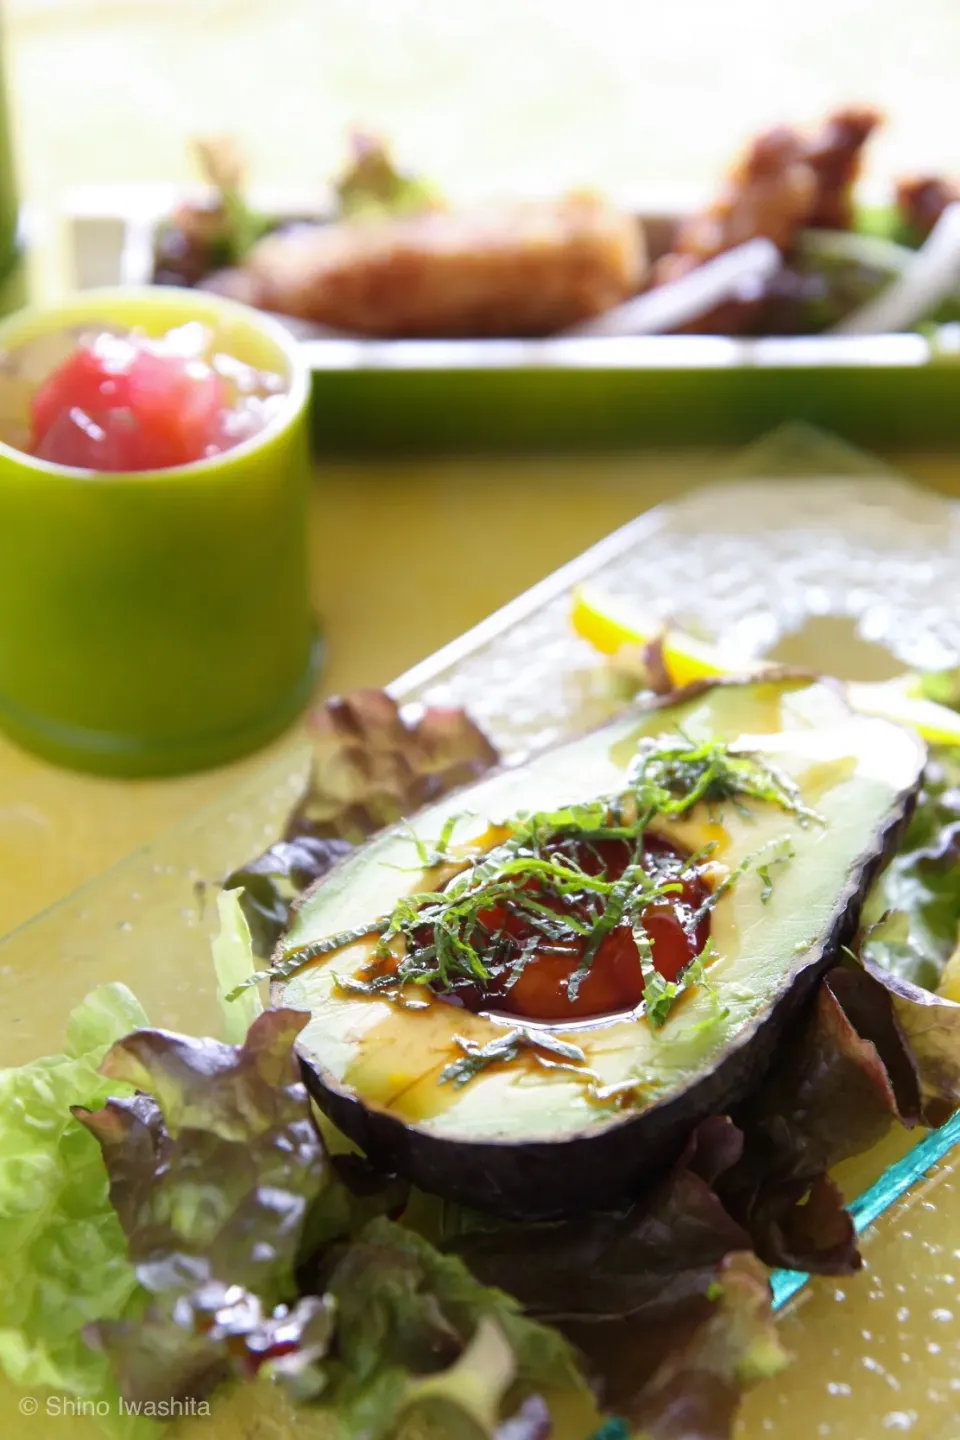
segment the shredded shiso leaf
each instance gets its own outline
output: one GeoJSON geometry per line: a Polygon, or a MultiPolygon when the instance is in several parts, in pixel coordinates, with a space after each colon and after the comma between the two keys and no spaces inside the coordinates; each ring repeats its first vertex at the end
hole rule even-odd
{"type": "MultiPolygon", "coordinates": [[[[773,804],[805,824],[818,818],[802,802],[794,781],[761,755],[736,750],[720,741],[695,742],[681,733],[641,741],[621,793],[550,812],[515,815],[501,826],[508,838],[465,866],[443,889],[402,896],[389,915],[373,919],[367,927],[290,947],[268,968],[257,972],[232,993],[265,979],[287,978],[307,963],[368,935],[377,935],[379,972],[341,982],[342,988],[404,1002],[408,985],[427,987],[442,992],[499,981],[509,987],[543,946],[554,947],[578,943],[583,947],[566,993],[575,1000],[605,937],[621,924],[631,925],[650,992],[647,1012],[653,1026],[662,1026],[677,995],[702,978],[708,954],[699,955],[677,982],[663,982],[655,972],[642,914],[649,906],[681,891],[683,878],[703,856],[678,865],[675,858],[647,854],[644,836],[656,818],[681,818],[700,804],[712,811],[727,802],[746,813],[749,801],[773,804]],[[576,857],[581,847],[593,848],[606,841],[623,841],[631,848],[627,864],[618,878],[588,872],[576,857]],[[519,949],[487,922],[491,912],[523,918],[532,935],[519,949]]],[[[448,848],[458,819],[452,816],[432,850],[417,840],[420,862],[430,869],[458,861],[448,848]]],[[[771,888],[770,866],[788,859],[786,850],[764,857],[764,887],[771,888]]],[[[721,884],[708,906],[735,881],[733,876],[721,884]]],[[[693,931],[707,912],[697,911],[690,924],[693,931]]]]}

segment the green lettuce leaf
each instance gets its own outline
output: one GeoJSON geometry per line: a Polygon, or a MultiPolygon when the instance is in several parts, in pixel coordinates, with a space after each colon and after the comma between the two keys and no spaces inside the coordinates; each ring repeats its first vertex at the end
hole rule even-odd
{"type": "Polygon", "coordinates": [[[523,1317],[517,1303],[477,1283],[459,1262],[376,1212],[402,1205],[407,1191],[378,1176],[357,1156],[328,1157],[301,1080],[293,1043],[308,1017],[297,1012],[275,1009],[258,1015],[241,1047],[145,1029],[114,1044],[102,1063],[106,1075],[137,1086],[137,1094],[76,1115],[98,1139],[110,1179],[110,1199],[127,1239],[128,1252],[148,1302],[140,1311],[89,1326],[88,1336],[109,1358],[122,1392],[133,1403],[205,1397],[225,1381],[269,1375],[299,1401],[317,1401],[335,1416],[344,1440],[438,1434],[468,1440],[494,1440],[502,1419],[531,1440],[543,1433],[543,1411],[523,1406],[544,1385],[581,1387],[572,1353],[560,1336],[523,1317]]]}
{"type": "Polygon", "coordinates": [[[140,1310],[88,1326],[89,1339],[108,1355],[123,1396],[135,1402],[206,1397],[225,1380],[269,1375],[299,1401],[318,1400],[336,1419],[344,1440],[440,1435],[466,1440],[495,1440],[503,1423],[518,1440],[535,1440],[545,1432],[541,1388],[584,1391],[573,1354],[560,1335],[523,1316],[517,1302],[477,1282],[456,1257],[442,1254],[417,1234],[376,1213],[403,1203],[407,1190],[379,1177],[357,1156],[327,1156],[301,1079],[293,1043],[308,1017],[295,1011],[274,1010],[258,1015],[241,1047],[143,1029],[125,1037],[108,1051],[101,1066],[108,1078],[138,1087],[135,1096],[109,1099],[99,1111],[76,1107],[76,1115],[98,1140],[110,1181],[110,1197],[147,1303],[140,1310]]]}
{"type": "Polygon", "coordinates": [[[257,1017],[241,1047],[143,1029],[116,1043],[103,1058],[103,1074],[144,1091],[129,1099],[110,1099],[99,1111],[77,1106],[74,1112],[99,1143],[110,1181],[110,1199],[127,1239],[128,1253],[143,1289],[155,1298],[142,1316],[99,1321],[88,1334],[110,1357],[126,1398],[140,1401],[204,1394],[231,1372],[254,1373],[275,1355],[288,1328],[297,1331],[297,1348],[321,1354],[329,1334],[328,1307],[320,1300],[305,1300],[294,1314],[276,1309],[296,1302],[295,1264],[310,1208],[322,1196],[331,1172],[301,1076],[293,1044],[308,1017],[290,1010],[272,1010],[257,1017]]]}
{"type": "Polygon", "coordinates": [[[149,1305],[141,1315],[104,1324],[91,1333],[91,1342],[105,1350],[124,1398],[133,1406],[157,1405],[172,1399],[201,1401],[232,1378],[251,1382],[261,1376],[279,1381],[294,1404],[310,1401],[321,1392],[326,1382],[321,1362],[328,1350],[333,1330],[333,1315],[323,1297],[308,1297],[270,1312],[251,1292],[213,1280],[185,1293],[171,1291],[149,1305]]]}
{"type": "Polygon", "coordinates": [[[336,1311],[336,1362],[330,1366],[331,1386],[323,1400],[335,1410],[344,1440],[379,1440],[393,1434],[396,1417],[415,1406],[433,1414],[433,1400],[442,1392],[448,1428],[435,1433],[468,1439],[491,1433],[505,1401],[518,1403],[543,1391],[586,1394],[573,1351],[558,1332],[524,1316],[516,1299],[478,1282],[458,1257],[444,1254],[409,1228],[379,1218],[368,1225],[355,1241],[329,1257],[325,1288],[336,1311]],[[435,1377],[431,1386],[421,1388],[423,1376],[435,1377]],[[453,1409],[461,1411],[454,1426],[453,1409]],[[486,1335],[478,1351],[470,1351],[486,1335]]]}
{"type": "Polygon", "coordinates": [[[872,964],[929,991],[935,990],[957,945],[960,922],[960,758],[955,749],[940,747],[932,753],[920,798],[900,850],[874,886],[864,910],[863,921],[868,930],[863,943],[863,957],[872,964]],[[869,933],[869,929],[892,911],[903,917],[902,923],[869,933]]]}
{"type": "MultiPolygon", "coordinates": [[[[253,954],[260,961],[269,959],[278,941],[288,925],[293,904],[306,889],[330,870],[352,847],[346,840],[300,835],[279,841],[253,860],[231,873],[224,882],[227,893],[235,894],[248,927],[253,954]]],[[[230,989],[224,985],[223,994],[230,994],[230,989]]]]}
{"type": "Polygon", "coordinates": [[[241,904],[242,891],[238,890],[224,890],[217,895],[220,929],[211,946],[218,991],[225,1024],[225,1039],[232,1044],[242,1044],[251,1026],[263,1009],[261,998],[255,987],[243,989],[235,1001],[227,1003],[226,996],[242,985],[256,968],[250,929],[241,904]]]}
{"type": "Polygon", "coordinates": [[[335,184],[341,218],[349,220],[376,220],[414,215],[439,207],[439,193],[421,178],[404,174],[398,170],[384,141],[378,137],[356,131],[351,137],[351,154],[349,164],[335,184]]]}
{"type": "Polygon", "coordinates": [[[288,823],[287,836],[300,835],[342,839],[354,844],[463,785],[474,782],[499,761],[496,750],[463,710],[455,707],[400,707],[385,691],[363,690],[332,700],[309,716],[308,729],[314,752],[314,769],[306,790],[288,823]]]}
{"type": "MultiPolygon", "coordinates": [[[[236,142],[226,136],[214,139],[196,139],[194,147],[204,178],[216,193],[218,202],[216,209],[206,208],[208,231],[207,237],[211,250],[211,262],[236,265],[242,262],[258,240],[272,227],[267,217],[252,209],[246,198],[246,160],[236,142]]],[[[180,218],[191,211],[188,203],[180,208],[180,218]]]]}
{"type": "Polygon", "coordinates": [[[96,1142],[71,1115],[72,1105],[98,1106],[113,1095],[129,1093],[129,1086],[98,1074],[98,1067],[112,1044],[147,1020],[133,995],[122,984],[109,984],[91,993],[70,1015],[64,1053],[0,1072],[0,1364],[15,1383],[30,1388],[45,1386],[79,1398],[99,1397],[109,1389],[109,1371],[102,1356],[92,1352],[81,1337],[88,1323],[121,1317],[138,1293],[137,1277],[127,1258],[123,1231],[109,1203],[107,1178],[96,1142]]]}
{"type": "Polygon", "coordinates": [[[497,1322],[485,1316],[459,1358],[445,1372],[410,1382],[399,1408],[399,1418],[392,1431],[394,1440],[426,1440],[433,1435],[438,1440],[547,1440],[553,1432],[552,1418],[546,1402],[538,1395],[529,1395],[509,1418],[501,1423],[500,1412],[516,1376],[516,1356],[497,1322]]]}
{"type": "Polygon", "coordinates": [[[925,698],[953,709],[960,709],[960,667],[949,670],[928,673],[920,677],[920,691],[925,698]]]}
{"type": "MultiPolygon", "coordinates": [[[[860,951],[867,970],[889,995],[898,1026],[904,1038],[921,1087],[923,1118],[927,1124],[941,1124],[960,1104],[960,1006],[936,990],[955,991],[947,982],[955,969],[960,933],[960,756],[955,748],[939,747],[931,753],[923,789],[900,852],[874,887],[864,911],[860,951]]],[[[943,703],[955,703],[956,672],[925,677],[925,693],[943,703]]]]}

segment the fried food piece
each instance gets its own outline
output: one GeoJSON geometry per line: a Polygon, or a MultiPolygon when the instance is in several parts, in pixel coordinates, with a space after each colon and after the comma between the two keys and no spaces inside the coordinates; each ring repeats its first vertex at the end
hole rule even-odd
{"type": "Polygon", "coordinates": [[[852,220],[852,189],[859,170],[863,146],[880,121],[879,113],[868,109],[844,109],[829,117],[820,131],[811,138],[790,127],[778,127],[757,137],[732,171],[716,200],[707,210],[682,222],[670,253],[658,260],[655,272],[657,284],[674,279],[723,252],[759,236],[769,239],[787,254],[799,229],[809,227],[848,228],[852,220]]]}
{"type": "Polygon", "coordinates": [[[342,330],[383,338],[527,336],[545,335],[597,315],[638,291],[647,267],[641,230],[635,219],[590,196],[572,196],[552,204],[505,205],[472,211],[427,213],[411,217],[303,228],[265,238],[252,250],[245,268],[254,276],[262,304],[275,311],[342,330]]]}
{"type": "Polygon", "coordinates": [[[949,206],[960,201],[960,183],[936,176],[922,176],[903,179],[896,183],[896,205],[903,222],[919,240],[925,240],[949,206]]]}
{"type": "Polygon", "coordinates": [[[672,251],[658,262],[656,276],[659,283],[677,278],[716,256],[754,238],[763,237],[785,250],[814,204],[817,189],[815,176],[805,158],[802,138],[789,127],[779,127],[756,138],[729,177],[714,203],[706,210],[683,221],[677,231],[672,251]]]}
{"type": "Polygon", "coordinates": [[[232,266],[215,270],[204,276],[197,282],[197,288],[207,291],[255,308],[265,308],[265,299],[263,289],[257,277],[243,267],[232,266]]]}
{"type": "Polygon", "coordinates": [[[803,222],[806,227],[831,229],[850,229],[854,220],[853,190],[861,168],[864,146],[869,138],[882,122],[880,112],[868,107],[853,107],[843,109],[828,117],[819,133],[807,144],[806,157],[816,179],[816,192],[811,210],[803,222]]]}

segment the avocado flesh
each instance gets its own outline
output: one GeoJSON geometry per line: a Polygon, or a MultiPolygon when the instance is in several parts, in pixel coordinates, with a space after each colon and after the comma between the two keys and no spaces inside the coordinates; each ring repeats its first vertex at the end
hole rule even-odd
{"type": "MultiPolygon", "coordinates": [[[[548,809],[617,791],[641,736],[683,732],[692,739],[719,738],[765,755],[797,782],[803,799],[824,821],[806,823],[766,801],[697,807],[680,821],[657,820],[654,827],[692,853],[714,842],[714,860],[729,870],[761,852],[761,862],[789,844],[793,857],[772,869],[773,892],[763,901],[764,880],[751,866],[717,902],[710,921],[717,957],[708,968],[712,991],[692,986],[656,1032],[641,1014],[550,1027],[582,1050],[601,1087],[639,1081],[628,1106],[601,1102],[573,1075],[523,1062],[487,1068],[462,1087],[438,1083],[441,1070],[461,1055],[454,1035],[484,1045],[520,1020],[470,1013],[433,998],[423,1010],[406,1010],[378,999],[343,994],[335,979],[363,971],[376,945],[369,937],[310,964],[276,988],[277,1001],[312,1013],[299,1042],[307,1078],[323,1110],[377,1162],[399,1170],[427,1189],[515,1216],[560,1214],[616,1197],[660,1163],[699,1119],[732,1103],[756,1082],[787,1019],[855,926],[865,889],[894,842],[920,782],[925,754],[916,738],[888,722],[851,714],[837,691],[825,683],[784,678],[711,686],[668,706],[631,714],[511,771],[501,772],[416,817],[415,832],[429,843],[438,837],[448,813],[472,812],[455,830],[454,844],[481,849],[488,824],[520,811],[548,809]]],[[[402,894],[437,888],[437,872],[420,871],[409,829],[391,828],[350,856],[304,899],[284,945],[296,945],[348,930],[388,912],[402,894]]]]}

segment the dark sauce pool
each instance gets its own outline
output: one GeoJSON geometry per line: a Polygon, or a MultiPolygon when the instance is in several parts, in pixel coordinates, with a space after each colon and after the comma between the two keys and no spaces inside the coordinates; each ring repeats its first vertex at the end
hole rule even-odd
{"type": "MultiPolygon", "coordinates": [[[[465,984],[437,996],[475,1012],[488,1011],[544,1022],[603,1018],[634,1009],[643,1001],[644,983],[637,946],[630,925],[622,922],[604,938],[573,998],[569,985],[583,955],[587,937],[571,934],[558,943],[541,936],[524,912],[498,906],[478,915],[489,935],[481,955],[495,975],[484,985],[465,984]],[[522,964],[521,958],[533,939],[541,941],[522,964]]],[[[710,931],[709,913],[693,926],[693,918],[711,892],[696,868],[683,869],[690,856],[659,835],[648,833],[644,838],[644,867],[660,882],[678,882],[680,889],[647,906],[642,913],[643,925],[651,940],[653,965],[665,979],[672,982],[706,945],[710,931]]],[[[544,855],[571,858],[587,873],[616,881],[633,859],[633,846],[625,840],[607,840],[595,843],[566,839],[545,848],[544,855]]],[[[560,897],[534,880],[523,888],[556,914],[587,918],[589,900],[579,897],[560,897]]]]}

